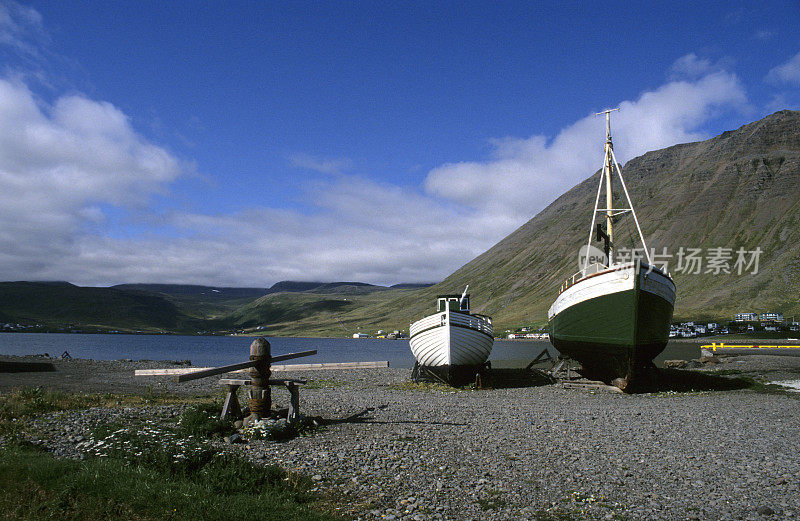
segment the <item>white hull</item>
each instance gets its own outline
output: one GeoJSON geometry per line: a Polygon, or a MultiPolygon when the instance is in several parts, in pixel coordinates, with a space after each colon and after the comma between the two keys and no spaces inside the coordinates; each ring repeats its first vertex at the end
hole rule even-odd
{"type": "Polygon", "coordinates": [[[410,328],[410,348],[419,364],[428,367],[481,365],[488,359],[493,343],[493,330],[490,318],[449,311],[443,311],[426,317],[412,324],[410,328]]]}
{"type": "MultiPolygon", "coordinates": [[[[625,291],[632,291],[635,287],[637,272],[637,266],[633,263],[614,265],[588,277],[577,284],[568,287],[560,294],[548,311],[548,319],[551,320],[556,315],[568,308],[586,301],[602,296],[625,291]]],[[[642,290],[661,297],[671,305],[674,305],[676,295],[674,282],[657,270],[649,270],[647,264],[642,263],[638,267],[639,286],[642,290]]]]}

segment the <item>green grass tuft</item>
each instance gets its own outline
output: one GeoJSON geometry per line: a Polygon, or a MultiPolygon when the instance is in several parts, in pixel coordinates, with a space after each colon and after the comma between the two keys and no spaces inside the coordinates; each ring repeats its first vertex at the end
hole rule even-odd
{"type": "Polygon", "coordinates": [[[209,437],[222,437],[231,434],[235,431],[235,427],[231,421],[220,417],[221,410],[222,406],[216,403],[201,403],[195,405],[184,411],[178,423],[178,433],[182,436],[186,437],[190,436],[209,437]]]}
{"type": "Polygon", "coordinates": [[[333,516],[313,510],[309,504],[311,498],[298,483],[288,479],[286,474],[274,468],[261,469],[233,457],[219,458],[192,473],[181,475],[168,475],[142,465],[133,466],[122,460],[112,458],[80,461],[59,459],[18,446],[0,447],[0,509],[8,519],[32,520],[49,519],[86,520],[126,519],[137,520],[215,520],[228,518],[232,515],[246,519],[275,520],[331,520],[333,516]]]}

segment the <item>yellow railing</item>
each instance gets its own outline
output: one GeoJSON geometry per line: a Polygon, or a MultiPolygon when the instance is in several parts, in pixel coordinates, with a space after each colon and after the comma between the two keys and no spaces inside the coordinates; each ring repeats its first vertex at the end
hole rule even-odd
{"type": "Polygon", "coordinates": [[[702,345],[700,348],[709,349],[715,352],[718,348],[721,349],[729,348],[748,349],[754,349],[795,348],[800,348],[800,345],[730,345],[722,343],[713,343],[709,345],[702,345]]]}

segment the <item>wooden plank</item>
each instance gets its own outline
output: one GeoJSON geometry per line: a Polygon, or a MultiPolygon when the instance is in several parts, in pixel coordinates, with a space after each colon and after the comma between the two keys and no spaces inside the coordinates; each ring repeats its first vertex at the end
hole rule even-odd
{"type": "Polygon", "coordinates": [[[301,357],[314,355],[317,354],[317,350],[310,350],[306,351],[298,352],[286,354],[284,355],[274,356],[270,358],[270,363],[280,361],[292,359],[301,357]]]}
{"type": "Polygon", "coordinates": [[[238,388],[238,385],[228,385],[227,393],[221,414],[221,418],[224,419],[228,416],[231,415],[237,418],[243,415],[238,400],[236,392],[238,388]]]}
{"type": "MultiPolygon", "coordinates": [[[[213,369],[210,367],[193,367],[189,368],[168,368],[144,369],[134,370],[135,376],[167,376],[184,374],[202,370],[213,369]]],[[[246,372],[248,370],[229,371],[232,373],[246,372]]]]}
{"type": "MultiPolygon", "coordinates": [[[[199,370],[192,372],[181,374],[177,377],[177,382],[183,382],[203,378],[220,374],[224,374],[235,370],[239,370],[249,368],[254,366],[260,361],[250,361],[207,369],[199,370]]],[[[269,362],[287,360],[317,354],[317,350],[309,350],[305,351],[276,356],[269,359],[269,362]]]]}
{"type": "MultiPolygon", "coordinates": [[[[274,365],[270,367],[271,372],[286,371],[321,370],[356,369],[386,368],[390,366],[388,361],[371,361],[367,362],[322,363],[306,364],[274,365]]],[[[214,369],[209,367],[198,367],[194,368],[171,368],[143,369],[135,370],[135,376],[162,376],[181,375],[203,370],[214,369]]],[[[227,372],[231,373],[247,373],[248,369],[234,370],[227,372]]]]}
{"type": "Polygon", "coordinates": [[[184,373],[178,375],[177,380],[179,382],[183,382],[215,375],[227,373],[231,371],[249,368],[255,365],[258,361],[249,361],[240,363],[200,370],[196,370],[184,373]]]}

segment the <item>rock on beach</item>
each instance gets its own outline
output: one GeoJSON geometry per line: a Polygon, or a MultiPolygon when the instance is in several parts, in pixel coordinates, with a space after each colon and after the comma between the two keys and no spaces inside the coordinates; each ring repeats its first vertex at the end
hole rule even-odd
{"type": "MultiPolygon", "coordinates": [[[[300,395],[301,414],[324,418],[326,428],[280,443],[255,439],[230,445],[220,441],[221,450],[234,450],[260,464],[277,464],[310,477],[315,492],[333,499],[346,519],[465,520],[492,519],[632,519],[655,520],[692,519],[793,519],[800,516],[800,460],[797,456],[797,441],[800,430],[800,393],[772,393],[749,390],[668,392],[629,395],[536,384],[480,390],[412,389],[409,370],[390,368],[355,371],[300,372],[290,375],[310,380],[300,395]]],[[[105,362],[81,360],[54,360],[55,373],[0,374],[0,390],[39,385],[73,391],[202,394],[222,396],[215,377],[179,385],[167,377],[133,377],[134,368],[163,367],[163,362],[105,362]]],[[[120,409],[98,408],[43,416],[35,421],[40,433],[38,442],[61,455],[79,457],[77,446],[94,424],[118,419],[175,418],[182,405],[120,409]]],[[[719,369],[769,380],[798,377],[800,358],[755,355],[729,358],[719,369]]],[[[273,387],[274,408],[288,407],[288,392],[273,387]]]]}

